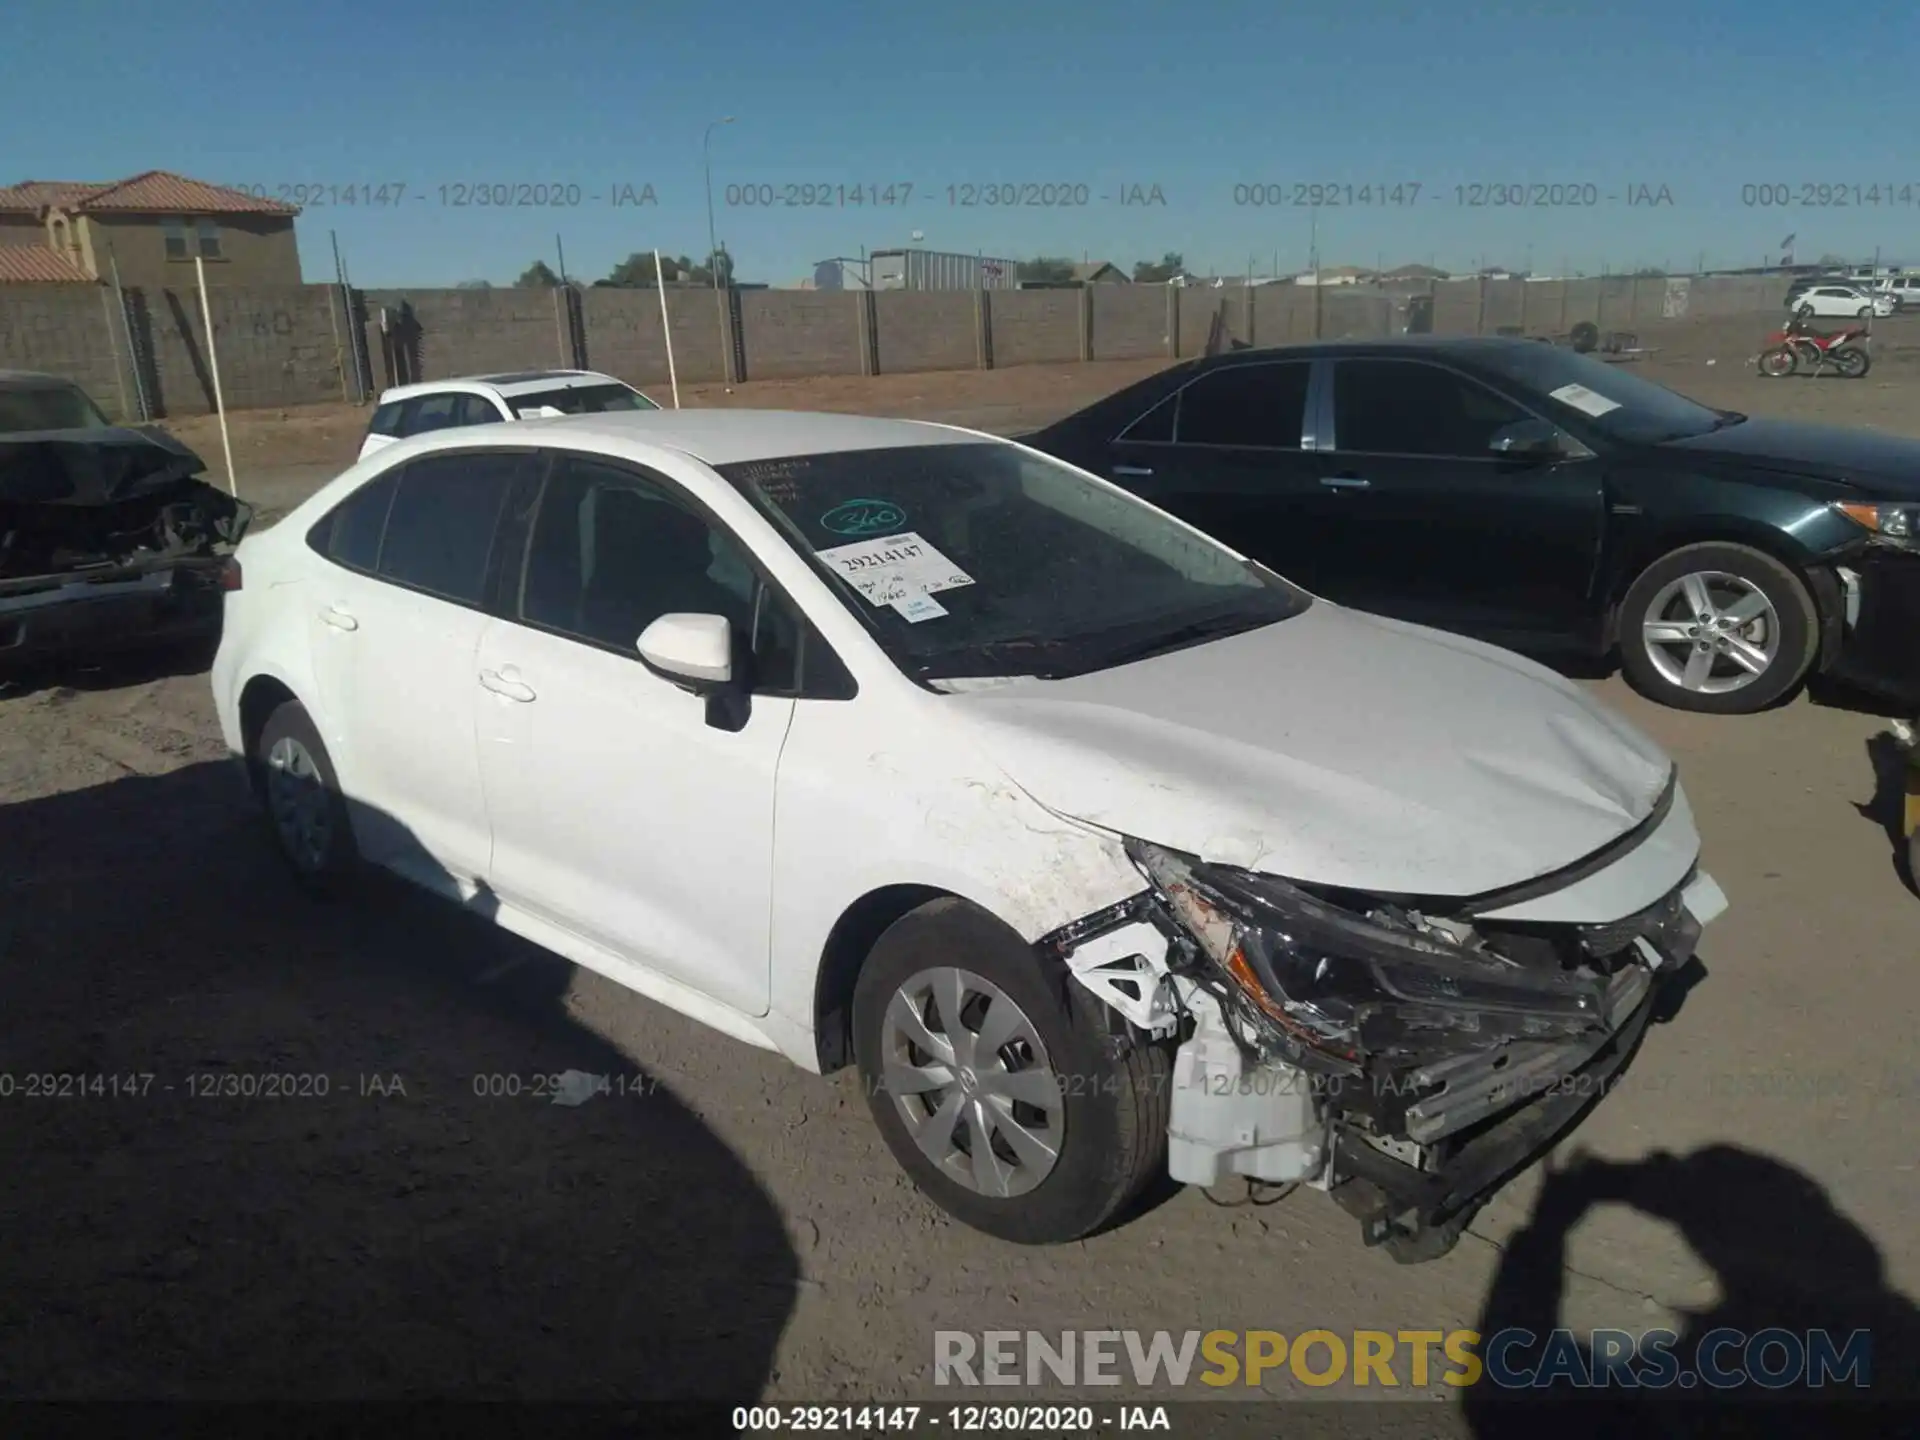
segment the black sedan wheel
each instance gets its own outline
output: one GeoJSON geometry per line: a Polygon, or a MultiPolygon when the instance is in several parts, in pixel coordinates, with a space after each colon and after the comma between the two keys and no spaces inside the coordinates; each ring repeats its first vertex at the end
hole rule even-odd
{"type": "Polygon", "coordinates": [[[1752,713],[1772,705],[1797,687],[1813,661],[1818,639],[1817,613],[1808,587],[1789,567],[1760,551],[1736,544],[1708,543],[1684,547],[1655,562],[1633,583],[1621,605],[1618,620],[1622,668],[1631,682],[1647,696],[1673,708],[1714,713],[1752,713]]]}

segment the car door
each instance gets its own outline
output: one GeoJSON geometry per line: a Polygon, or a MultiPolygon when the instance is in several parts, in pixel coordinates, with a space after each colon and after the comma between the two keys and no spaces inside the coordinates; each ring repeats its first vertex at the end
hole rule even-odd
{"type": "Polygon", "coordinates": [[[1318,548],[1305,502],[1311,497],[1318,475],[1307,418],[1312,411],[1315,367],[1310,359],[1234,363],[1207,370],[1141,417],[1113,443],[1111,476],[1117,483],[1307,587],[1315,588],[1318,548]]]}
{"type": "Polygon", "coordinates": [[[1503,456],[1490,448],[1496,434],[1514,423],[1541,419],[1514,400],[1450,366],[1423,359],[1347,356],[1332,364],[1330,419],[1319,456],[1319,524],[1326,576],[1321,593],[1361,608],[1496,639],[1589,642],[1605,517],[1603,463],[1596,458],[1557,460],[1503,456]]]}
{"type": "Polygon", "coordinates": [[[556,459],[520,524],[528,535],[520,582],[500,598],[465,683],[478,700],[481,766],[494,842],[490,884],[502,901],[584,938],[625,964],[656,972],[747,1015],[765,1014],[769,1001],[769,936],[776,770],[795,702],[790,686],[758,683],[774,672],[754,633],[783,602],[761,584],[746,547],[665,478],[609,461],[564,454],[556,459]],[[641,665],[636,640],[655,618],[673,612],[721,613],[733,624],[740,662],[764,668],[742,710],[723,713],[641,665]]]}
{"type": "Polygon", "coordinates": [[[397,467],[361,488],[322,522],[309,539],[329,561],[311,592],[310,641],[328,737],[354,808],[355,833],[366,858],[443,892],[458,894],[487,873],[492,851],[474,735],[474,656],[487,621],[482,602],[499,517],[515,475],[531,464],[530,451],[482,450],[435,453],[397,467]]]}

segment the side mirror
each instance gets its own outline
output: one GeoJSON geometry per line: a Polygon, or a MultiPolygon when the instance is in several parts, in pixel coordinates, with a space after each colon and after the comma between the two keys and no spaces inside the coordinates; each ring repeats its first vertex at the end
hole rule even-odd
{"type": "Polygon", "coordinates": [[[637,646],[641,661],[650,671],[697,695],[708,695],[729,685],[733,679],[731,626],[726,618],[713,614],[669,613],[656,618],[639,637],[637,646]]]}
{"type": "Polygon", "coordinates": [[[1497,454],[1519,458],[1547,459],[1560,457],[1568,453],[1564,437],[1557,427],[1543,420],[1528,418],[1503,427],[1493,435],[1488,447],[1497,454]]]}

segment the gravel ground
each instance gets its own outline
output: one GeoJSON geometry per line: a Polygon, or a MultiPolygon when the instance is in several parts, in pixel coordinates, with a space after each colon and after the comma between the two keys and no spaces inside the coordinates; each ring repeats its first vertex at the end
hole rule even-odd
{"type": "MultiPolygon", "coordinates": [[[[1875,1326],[1878,1389],[1892,1381],[1920,1287],[1910,1103],[1920,1084],[1911,1038],[1920,1026],[1920,904],[1896,872],[1874,742],[1885,722],[1832,696],[1741,719],[1688,716],[1648,707],[1613,678],[1590,682],[1676,753],[1731,913],[1708,931],[1701,979],[1578,1136],[1619,1170],[1509,1186],[1444,1261],[1406,1269],[1359,1245],[1356,1226],[1317,1193],[1227,1209],[1192,1190],[1161,1198],[1121,1230],[1051,1251],[1013,1249],[954,1225],[912,1191],[884,1153],[851,1077],[811,1078],[398,887],[373,881],[356,904],[313,903],[284,879],[218,737],[204,675],[184,661],[177,672],[123,668],[40,675],[0,692],[0,1134],[0,1394],[16,1397],[708,1397],[741,1401],[929,1396],[936,1329],[1428,1329],[1533,1324],[1875,1326]],[[578,1107],[552,1103],[550,1078],[572,1069],[610,1077],[606,1089],[578,1107]],[[79,1093],[47,1093],[46,1075],[103,1076],[79,1093]]],[[[749,401],[1035,424],[1133,376],[1109,366],[928,377],[754,386],[749,401]]],[[[1715,404],[1918,431],[1909,379],[1891,367],[1862,382],[1765,382],[1729,366],[1658,375],[1715,404]]],[[[248,421],[242,488],[280,511],[352,452],[355,426],[339,416],[284,421],[301,442],[272,448],[273,421],[248,421]]],[[[1270,1375],[1264,1394],[1326,1397],[1292,1380],[1270,1375]]]]}

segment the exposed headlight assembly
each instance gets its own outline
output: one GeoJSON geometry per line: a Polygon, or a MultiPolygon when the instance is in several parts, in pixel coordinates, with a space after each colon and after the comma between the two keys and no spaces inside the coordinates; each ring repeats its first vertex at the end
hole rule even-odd
{"type": "Polygon", "coordinates": [[[1870,503],[1834,502],[1832,507],[1883,540],[1911,548],[1920,548],[1920,506],[1896,503],[1870,503]]]}
{"type": "Polygon", "coordinates": [[[1439,926],[1396,928],[1334,905],[1274,876],[1202,862],[1149,843],[1129,840],[1128,853],[1199,947],[1255,1010],[1288,1038],[1295,1060],[1340,1072],[1356,1073],[1371,1054],[1405,1055],[1431,1048],[1434,1041],[1495,1043],[1522,1037],[1552,1038],[1589,1031],[1606,1023],[1605,983],[1590,974],[1524,967],[1456,942],[1439,926]]]}

